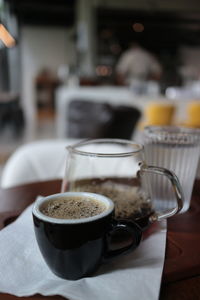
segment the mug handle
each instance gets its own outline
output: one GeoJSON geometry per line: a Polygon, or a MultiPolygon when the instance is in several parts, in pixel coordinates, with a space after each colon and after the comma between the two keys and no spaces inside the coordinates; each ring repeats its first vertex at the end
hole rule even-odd
{"type": "Polygon", "coordinates": [[[156,212],[151,215],[149,219],[150,222],[161,221],[159,220],[165,219],[172,216],[176,214],[182,209],[183,205],[183,201],[184,197],[182,189],[178,178],[175,173],[167,169],[161,167],[157,167],[153,166],[142,165],[140,170],[139,172],[142,176],[143,174],[141,173],[152,173],[166,176],[170,181],[172,185],[173,189],[175,193],[176,200],[177,206],[174,208],[168,211],[161,213],[156,213],[156,212]]]}
{"type": "Polygon", "coordinates": [[[142,232],[143,232],[139,225],[132,221],[128,220],[119,220],[113,219],[112,224],[111,222],[111,227],[107,233],[106,236],[106,246],[103,261],[106,262],[111,259],[123,254],[126,254],[134,250],[139,245],[142,238],[142,232]],[[114,241],[115,238],[118,243],[123,242],[129,243],[128,244],[128,245],[116,247],[116,249],[112,250],[111,249],[114,244],[113,239],[114,241]],[[120,241],[119,240],[120,237],[120,241]]]}

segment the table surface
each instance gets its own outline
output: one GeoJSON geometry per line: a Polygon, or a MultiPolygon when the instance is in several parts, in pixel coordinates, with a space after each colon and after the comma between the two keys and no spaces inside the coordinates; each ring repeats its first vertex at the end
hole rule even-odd
{"type": "MultiPolygon", "coordinates": [[[[167,241],[165,262],[163,272],[162,282],[160,296],[160,300],[196,300],[200,299],[200,214],[200,180],[195,181],[191,203],[191,208],[186,213],[180,214],[168,219],[167,226],[167,241]]],[[[0,189],[0,229],[1,229],[12,221],[30,204],[35,200],[36,196],[41,195],[45,196],[51,194],[56,193],[60,191],[61,184],[61,180],[54,180],[52,181],[39,182],[6,189],[0,189]]],[[[59,300],[57,299],[65,299],[59,296],[47,297],[39,295],[35,295],[31,297],[19,297],[7,294],[0,294],[0,299],[10,300],[19,299],[30,299],[41,300],[45,298],[59,300]]]]}

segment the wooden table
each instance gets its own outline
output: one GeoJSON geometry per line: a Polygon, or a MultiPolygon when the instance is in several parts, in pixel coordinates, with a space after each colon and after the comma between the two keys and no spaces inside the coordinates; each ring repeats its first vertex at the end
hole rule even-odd
{"type": "MultiPolygon", "coordinates": [[[[190,210],[188,212],[173,217],[168,220],[167,247],[161,287],[160,300],[200,300],[200,180],[195,182],[190,210]]],[[[21,213],[28,205],[34,201],[37,195],[47,195],[59,192],[60,191],[61,181],[57,180],[53,181],[41,182],[0,190],[0,229],[13,221],[15,217],[21,213]]],[[[7,294],[0,294],[0,299],[6,300],[29,299],[41,300],[45,298],[58,300],[63,298],[59,296],[48,297],[44,297],[40,295],[36,295],[31,297],[18,297],[7,294]]]]}

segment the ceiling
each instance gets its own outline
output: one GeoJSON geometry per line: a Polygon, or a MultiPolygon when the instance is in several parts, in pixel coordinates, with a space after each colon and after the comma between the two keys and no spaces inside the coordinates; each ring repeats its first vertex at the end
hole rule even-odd
{"type": "Polygon", "coordinates": [[[9,5],[11,11],[15,13],[18,19],[20,24],[32,25],[45,26],[71,26],[74,24],[75,12],[75,8],[76,0],[35,0],[5,0],[9,5]]]}
{"type": "Polygon", "coordinates": [[[164,49],[170,49],[173,51],[182,44],[195,45],[200,45],[200,12],[193,13],[167,12],[128,11],[124,9],[123,11],[108,9],[99,9],[97,14],[99,22],[98,23],[98,31],[100,32],[106,29],[109,29],[115,39],[119,41],[122,48],[126,48],[131,40],[139,40],[145,46],[155,52],[156,51],[164,49]],[[142,23],[144,27],[144,32],[134,32],[133,27],[133,23],[142,23]]]}

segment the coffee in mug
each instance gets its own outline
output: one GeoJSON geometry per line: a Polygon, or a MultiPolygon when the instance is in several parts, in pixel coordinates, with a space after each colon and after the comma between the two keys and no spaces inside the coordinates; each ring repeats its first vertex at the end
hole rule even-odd
{"type": "Polygon", "coordinates": [[[90,198],[82,196],[71,196],[73,197],[68,197],[58,198],[50,200],[41,206],[40,210],[43,214],[53,218],[66,219],[79,219],[91,217],[99,214],[105,211],[107,208],[105,204],[101,202],[94,198],[90,198]]]}
{"type": "Polygon", "coordinates": [[[66,192],[37,199],[34,205],[32,213],[35,233],[39,248],[44,259],[51,270],[56,275],[65,279],[74,280],[93,274],[103,262],[106,262],[115,257],[133,250],[139,245],[142,235],[142,231],[136,223],[126,220],[116,220],[113,218],[114,214],[114,204],[112,200],[100,194],[81,192],[66,192]],[[123,241],[125,246],[113,244],[120,232],[120,240],[123,241]]]}

